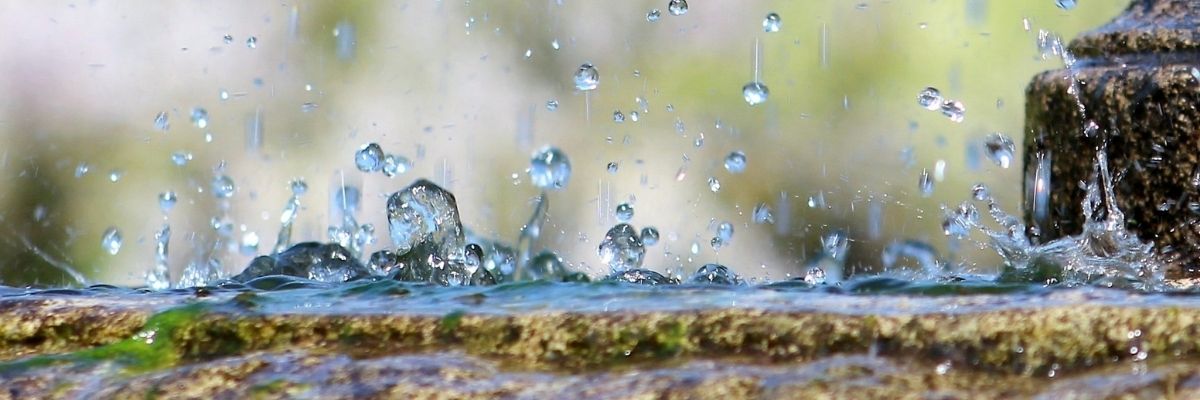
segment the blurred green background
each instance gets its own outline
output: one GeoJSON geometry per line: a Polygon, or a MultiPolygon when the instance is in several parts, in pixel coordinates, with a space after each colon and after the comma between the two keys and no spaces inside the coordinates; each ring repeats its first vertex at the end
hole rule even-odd
{"type": "Polygon", "coordinates": [[[613,210],[620,202],[633,202],[635,226],[656,226],[664,239],[647,251],[646,266],[662,271],[719,261],[750,277],[795,277],[818,250],[821,235],[841,229],[850,235],[849,267],[859,272],[878,268],[881,248],[898,239],[926,240],[959,267],[986,272],[1000,260],[973,240],[952,244],[941,234],[939,205],[966,201],[973,183],[987,183],[1010,213],[1020,210],[1020,165],[1000,169],[983,155],[982,140],[989,132],[1002,132],[1021,142],[1024,86],[1037,71],[1061,67],[1056,59],[1043,60],[1036,44],[1040,29],[1070,37],[1108,21],[1128,0],[1089,0],[1063,11],[1051,0],[692,1],[686,15],[671,16],[664,1],[423,1],[255,2],[227,1],[137,2],[0,2],[0,283],[11,285],[73,285],[62,266],[78,270],[91,281],[138,286],[154,261],[154,233],[166,222],[173,228],[169,262],[175,278],[187,265],[212,263],[230,274],[241,270],[253,253],[238,250],[243,238],[260,237],[257,254],[270,251],[292,178],[304,178],[309,186],[293,239],[326,240],[332,188],[344,181],[362,186],[364,208],[358,220],[375,224],[378,239],[371,251],[387,245],[384,196],[423,176],[454,191],[468,229],[514,243],[537,192],[525,174],[531,152],[548,143],[569,155],[574,172],[567,190],[550,193],[550,217],[539,246],[557,251],[575,268],[601,275],[596,247],[614,221],[613,210]],[[353,156],[359,145],[373,141],[413,162],[411,170],[394,178],[356,171],[353,156]],[[916,94],[928,85],[967,105],[965,122],[957,123],[916,105],[916,94]],[[755,78],[754,43],[760,45],[760,78],[770,89],[770,101],[752,108],[741,99],[741,86],[755,78]],[[586,95],[573,89],[572,73],[585,61],[599,69],[601,86],[586,95]],[[220,165],[238,186],[232,199],[215,200],[209,184],[220,165]],[[930,198],[916,190],[921,169],[934,170],[940,161],[945,171],[930,198]],[[717,252],[707,244],[721,220],[735,224],[733,243],[717,252]],[[125,242],[116,256],[102,251],[101,236],[108,227],[119,228],[125,242]],[[756,225],[749,215],[759,201],[774,208],[775,225],[756,225]],[[748,169],[732,175],[721,164],[734,149],[746,153],[748,169]],[[177,193],[180,202],[167,214],[159,211],[157,195],[165,190],[177,193]],[[780,32],[764,33],[761,20],[771,11],[783,18],[780,32]],[[194,107],[205,108],[211,120],[203,130],[188,120],[194,107]],[[184,167],[172,163],[170,154],[181,150],[194,156],[184,167]],[[153,122],[160,111],[169,114],[170,130],[156,130],[153,122]],[[213,228],[213,220],[234,227],[224,234],[213,228]],[[646,21],[651,9],[663,12],[658,22],[646,21]],[[627,115],[624,123],[613,123],[616,109],[627,115]],[[709,177],[719,179],[720,191],[710,191],[709,177]],[[615,175],[605,171],[610,161],[620,165],[615,175]],[[262,140],[251,137],[258,120],[262,140]]]}

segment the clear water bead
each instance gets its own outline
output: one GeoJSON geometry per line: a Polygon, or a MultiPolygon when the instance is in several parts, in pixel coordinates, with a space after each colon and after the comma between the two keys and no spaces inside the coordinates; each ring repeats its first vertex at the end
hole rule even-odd
{"type": "Polygon", "coordinates": [[[961,123],[965,118],[965,106],[962,102],[955,100],[948,100],[943,102],[940,108],[943,115],[950,119],[952,122],[961,123]]]}
{"type": "Polygon", "coordinates": [[[228,198],[232,197],[236,190],[235,184],[232,178],[223,174],[219,174],[213,178],[211,190],[216,198],[228,198]]]}
{"type": "Polygon", "coordinates": [[[1009,168],[1014,158],[1015,146],[1014,142],[1008,137],[998,132],[987,135],[984,144],[986,153],[988,158],[994,163],[1002,168],[1009,168]]]}
{"type": "Polygon", "coordinates": [[[226,44],[230,44],[233,42],[234,38],[232,35],[227,34],[223,36],[223,42],[226,44]]]}
{"type": "Polygon", "coordinates": [[[943,100],[939,90],[933,87],[927,87],[920,91],[917,97],[918,105],[928,110],[933,111],[939,110],[942,106],[943,100]]]}
{"type": "Polygon", "coordinates": [[[171,154],[171,162],[177,166],[184,166],[193,159],[192,153],[181,151],[176,151],[171,154]]]}
{"type": "Polygon", "coordinates": [[[616,219],[621,222],[628,222],[632,219],[634,214],[634,210],[633,206],[628,203],[623,203],[618,205],[615,212],[616,219]]]}
{"type": "Polygon", "coordinates": [[[724,167],[728,172],[737,174],[745,171],[747,161],[745,154],[741,151],[733,151],[724,159],[724,167]]]}
{"type": "Polygon", "coordinates": [[[644,227],[641,231],[640,237],[642,241],[645,246],[653,246],[659,241],[660,237],[659,231],[654,227],[644,227]]]}
{"type": "Polygon", "coordinates": [[[305,180],[301,178],[296,178],[289,183],[289,187],[294,196],[299,196],[303,195],[308,191],[308,186],[305,180]]]}
{"type": "Polygon", "coordinates": [[[774,219],[772,210],[768,204],[764,202],[760,202],[753,208],[752,217],[753,221],[757,224],[774,224],[774,219]]]}
{"type": "Polygon", "coordinates": [[[380,171],[383,167],[385,155],[381,147],[376,143],[372,142],[364,145],[356,152],[355,159],[355,164],[358,170],[365,172],[373,172],[380,171]]]}
{"type": "Polygon", "coordinates": [[[824,234],[821,238],[822,252],[836,260],[840,260],[846,255],[849,245],[849,240],[848,235],[845,230],[835,229],[824,234]]]}
{"type": "Polygon", "coordinates": [[[81,178],[89,172],[91,167],[87,162],[82,162],[77,165],[74,175],[77,178],[81,178]]]}
{"type": "Polygon", "coordinates": [[[556,100],[551,99],[546,102],[546,108],[548,111],[552,111],[552,112],[557,110],[559,106],[559,102],[556,100]]]}
{"type": "Polygon", "coordinates": [[[1077,0],[1055,0],[1055,3],[1058,8],[1065,10],[1071,10],[1075,8],[1077,4],[1077,0]]]}
{"type": "Polygon", "coordinates": [[[122,246],[123,242],[122,236],[119,230],[115,227],[109,227],[103,234],[101,240],[101,246],[104,251],[111,255],[115,255],[118,254],[122,246]]]}
{"type": "Polygon", "coordinates": [[[256,255],[260,241],[259,235],[255,232],[245,232],[242,236],[239,248],[241,254],[247,256],[256,255]]]}
{"type": "Polygon", "coordinates": [[[617,110],[613,112],[613,119],[614,123],[622,123],[624,122],[626,117],[625,116],[621,111],[617,110]]]}
{"type": "Polygon", "coordinates": [[[570,163],[566,155],[560,150],[554,147],[547,146],[534,153],[532,158],[529,173],[532,183],[537,187],[544,189],[560,190],[566,187],[569,181],[571,174],[571,168],[570,163]]]}
{"type": "Polygon", "coordinates": [[[764,32],[771,33],[777,32],[781,29],[782,23],[779,14],[772,12],[767,14],[762,23],[763,28],[764,32]]]}
{"type": "Polygon", "coordinates": [[[707,181],[710,191],[715,192],[713,193],[719,192],[721,188],[721,184],[719,180],[715,177],[709,177],[707,181]]]}
{"type": "Polygon", "coordinates": [[[608,173],[612,174],[616,174],[618,172],[619,164],[615,162],[611,162],[607,164],[606,169],[608,173]]]}
{"type": "Polygon", "coordinates": [[[659,9],[652,9],[647,13],[646,18],[647,21],[653,23],[658,21],[661,17],[661,13],[659,9]]]}
{"type": "Polygon", "coordinates": [[[934,182],[933,178],[930,173],[927,169],[922,169],[921,173],[918,179],[918,189],[922,196],[923,197],[929,197],[932,195],[934,187],[934,182]]]}
{"type": "Polygon", "coordinates": [[[716,232],[716,237],[726,242],[732,240],[734,229],[733,225],[729,222],[723,222],[718,225],[716,232]]]}
{"type": "Polygon", "coordinates": [[[124,175],[124,171],[119,169],[114,169],[109,171],[108,178],[109,181],[114,183],[119,181],[124,175]]]}
{"type": "Polygon", "coordinates": [[[620,223],[610,229],[606,234],[598,249],[598,253],[602,262],[614,272],[620,272],[641,267],[645,253],[643,243],[632,226],[625,223],[620,223]]]}
{"type": "Polygon", "coordinates": [[[983,201],[987,200],[990,196],[990,192],[988,188],[985,184],[979,183],[973,186],[971,191],[973,199],[979,201],[983,201]]]}
{"type": "Polygon", "coordinates": [[[158,199],[160,209],[164,214],[169,212],[174,206],[177,202],[177,195],[172,191],[167,191],[159,194],[158,199]]]}
{"type": "Polygon", "coordinates": [[[812,285],[820,285],[826,283],[826,274],[824,270],[818,266],[813,266],[807,270],[804,280],[807,284],[812,285]]]}
{"type": "Polygon", "coordinates": [[[250,37],[246,39],[246,46],[251,49],[253,49],[257,47],[257,38],[253,36],[250,37]]]}
{"type": "Polygon", "coordinates": [[[209,119],[207,111],[203,108],[199,107],[194,107],[191,112],[191,122],[197,127],[203,129],[208,126],[209,119]]]}
{"type": "Polygon", "coordinates": [[[574,81],[576,89],[583,91],[588,91],[596,89],[599,83],[599,77],[598,72],[592,64],[588,63],[583,63],[578,69],[574,75],[574,81]]]}
{"type": "Polygon", "coordinates": [[[750,82],[743,86],[742,90],[743,98],[748,105],[753,106],[766,102],[769,96],[769,89],[765,84],[756,81],[754,82],[750,82]]]}
{"type": "Polygon", "coordinates": [[[668,10],[671,15],[678,16],[685,15],[683,14],[687,13],[689,8],[686,0],[670,0],[668,4],[668,10]]]}
{"type": "Polygon", "coordinates": [[[639,113],[636,111],[631,111],[629,116],[632,122],[638,122],[639,120],[639,113]]]}
{"type": "Polygon", "coordinates": [[[410,162],[406,157],[389,154],[384,157],[382,171],[386,176],[391,177],[406,173],[411,167],[410,162]]]}
{"type": "Polygon", "coordinates": [[[155,117],[154,124],[154,128],[161,131],[168,131],[170,127],[169,120],[169,114],[166,112],[159,112],[155,117]]]}

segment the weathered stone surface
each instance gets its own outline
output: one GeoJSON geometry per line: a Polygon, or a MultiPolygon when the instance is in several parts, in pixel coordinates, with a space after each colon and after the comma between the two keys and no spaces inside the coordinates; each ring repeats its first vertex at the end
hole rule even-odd
{"type": "MultiPolygon", "coordinates": [[[[0,298],[0,310],[23,321],[4,333],[1,352],[8,355],[76,352],[15,360],[0,364],[0,398],[78,397],[82,393],[97,393],[102,397],[375,397],[488,398],[500,396],[721,398],[734,397],[821,397],[883,398],[935,395],[1006,398],[1034,395],[1182,394],[1200,387],[1200,301],[1191,298],[1080,289],[1047,293],[939,297],[907,296],[858,296],[751,289],[719,291],[702,287],[711,298],[740,299],[741,307],[677,307],[631,310],[612,300],[614,311],[573,310],[573,298],[562,299],[560,306],[521,306],[500,311],[484,289],[437,314],[405,305],[423,300],[404,294],[366,298],[374,309],[279,308],[270,293],[222,292],[199,298],[188,293],[109,296],[29,296],[0,298]],[[54,346],[31,345],[22,338],[44,338],[54,346]]],[[[685,289],[646,289],[631,286],[612,295],[641,305],[647,292],[661,299],[698,295],[685,289]]],[[[558,284],[573,292],[593,286],[558,284]]],[[[596,291],[579,298],[596,299],[596,291]]]]}
{"type": "Polygon", "coordinates": [[[437,399],[548,398],[632,398],[701,399],[772,398],[784,399],[835,398],[872,399],[918,398],[1017,398],[1039,396],[1047,398],[1102,398],[1119,395],[1128,398],[1187,398],[1200,395],[1196,388],[1200,375],[1192,365],[1180,362],[1134,368],[1113,366],[1079,374],[1060,374],[1053,379],[977,372],[952,363],[939,364],[866,355],[830,356],[806,362],[764,364],[745,359],[688,362],[680,364],[644,364],[613,371],[511,371],[501,363],[456,353],[439,353],[361,358],[298,351],[250,354],[129,377],[105,375],[101,367],[22,376],[5,382],[6,393],[0,393],[0,398],[74,398],[81,397],[118,398],[414,398],[437,399]]]}
{"type": "Polygon", "coordinates": [[[1030,200],[1031,179],[1026,178],[1026,221],[1039,229],[1044,240],[1081,232],[1083,219],[1080,202],[1086,197],[1081,183],[1092,180],[1096,151],[1106,137],[1110,169],[1116,176],[1116,202],[1126,215],[1127,227],[1144,240],[1152,240],[1169,263],[1168,278],[1200,277],[1200,174],[1200,57],[1200,2],[1188,0],[1138,0],[1111,23],[1074,40],[1068,48],[1079,58],[1073,69],[1052,70],[1036,76],[1027,89],[1025,151],[1026,177],[1033,176],[1037,154],[1044,153],[1051,159],[1048,216],[1035,219],[1034,202],[1030,200]],[[1100,129],[1092,138],[1084,136],[1084,125],[1090,120],[1100,129]],[[1079,102],[1071,92],[1073,82],[1078,82],[1079,102]]]}

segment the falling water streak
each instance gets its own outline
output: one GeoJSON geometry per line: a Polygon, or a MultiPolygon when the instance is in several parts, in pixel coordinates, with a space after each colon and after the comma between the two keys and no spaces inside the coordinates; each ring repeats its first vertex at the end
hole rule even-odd
{"type": "Polygon", "coordinates": [[[760,82],[759,51],[759,39],[755,37],[754,50],[754,82],[760,82]]]}
{"type": "Polygon", "coordinates": [[[537,198],[533,213],[528,221],[522,228],[517,243],[518,258],[516,269],[514,272],[514,280],[518,281],[524,279],[524,273],[531,256],[534,244],[540,236],[541,230],[545,221],[549,206],[548,195],[543,191],[537,198]]]}
{"type": "Polygon", "coordinates": [[[590,126],[590,91],[586,91],[584,94],[585,94],[585,120],[590,126]]]}
{"type": "Polygon", "coordinates": [[[27,249],[35,254],[51,265],[57,268],[72,278],[77,283],[82,286],[86,286],[89,282],[87,278],[72,266],[64,261],[57,260],[43,250],[32,243],[27,236],[17,235],[14,232],[14,236],[19,237],[22,243],[27,249]]]}
{"type": "Polygon", "coordinates": [[[826,23],[822,23],[821,27],[820,36],[820,52],[819,56],[820,62],[820,66],[824,69],[828,67],[828,31],[826,23]]]}
{"type": "Polygon", "coordinates": [[[280,216],[281,226],[274,249],[274,253],[280,253],[287,249],[291,244],[291,240],[292,228],[300,207],[298,194],[293,194],[286,204],[280,216]]]}
{"type": "Polygon", "coordinates": [[[160,230],[155,235],[155,263],[154,268],[146,277],[146,283],[148,287],[154,290],[164,290],[170,287],[171,281],[169,271],[168,256],[171,231],[169,224],[164,224],[160,230]]]}

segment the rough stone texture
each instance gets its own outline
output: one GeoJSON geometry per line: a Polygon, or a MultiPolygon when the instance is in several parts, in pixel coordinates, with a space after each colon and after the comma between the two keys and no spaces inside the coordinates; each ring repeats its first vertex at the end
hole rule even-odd
{"type": "Polygon", "coordinates": [[[1079,58],[1075,68],[1050,71],[1037,75],[1027,89],[1025,151],[1026,183],[1025,217],[1031,226],[1037,226],[1045,240],[1081,232],[1083,218],[1080,203],[1085,196],[1081,183],[1091,180],[1096,151],[1103,137],[1108,137],[1107,153],[1116,182],[1116,202],[1126,214],[1127,227],[1144,240],[1152,240],[1169,263],[1168,278],[1200,277],[1200,172],[1200,53],[1200,3],[1192,0],[1138,0],[1111,23],[1074,40],[1068,48],[1079,58]],[[1029,193],[1037,152],[1046,152],[1052,160],[1048,219],[1036,221],[1029,193]],[[1094,121],[1102,133],[1090,138],[1083,135],[1085,121],[1094,121]],[[1078,82],[1079,98],[1085,109],[1083,113],[1070,90],[1073,78],[1078,82]]]}
{"type": "Polygon", "coordinates": [[[217,295],[157,313],[164,301],[141,295],[122,300],[81,297],[0,299],[5,315],[32,315],[25,320],[48,320],[54,323],[23,322],[20,335],[8,334],[2,343],[5,354],[77,349],[126,338],[118,342],[73,353],[27,358],[0,364],[0,398],[74,398],[84,394],[118,398],[375,397],[383,398],[606,397],[700,398],[795,397],[880,398],[939,396],[997,398],[1076,395],[1086,398],[1116,394],[1150,397],[1199,395],[1200,301],[1123,293],[1109,298],[1088,289],[1038,296],[994,295],[935,297],[821,295],[834,304],[887,303],[900,306],[862,313],[863,307],[812,306],[790,309],[710,308],[645,311],[584,312],[543,309],[475,313],[458,311],[437,315],[392,311],[372,313],[302,313],[267,311],[248,293],[217,295]],[[55,346],[28,347],[17,338],[54,337],[55,346]],[[126,321],[107,328],[117,308],[126,321]],[[146,321],[146,327],[130,329],[134,321],[146,321]]]}
{"type": "Polygon", "coordinates": [[[293,351],[273,353],[256,353],[130,377],[106,376],[101,387],[83,385],[98,368],[26,376],[7,381],[0,399],[11,398],[276,398],[412,398],[435,399],[554,398],[740,399],[747,398],[809,399],[814,398],[888,399],[905,398],[1017,398],[1039,396],[1046,398],[1188,398],[1200,395],[1196,388],[1200,378],[1193,365],[1182,363],[1101,368],[1084,374],[1062,374],[1052,379],[990,374],[960,368],[952,363],[940,364],[861,355],[824,357],[810,362],[757,365],[747,360],[696,361],[673,365],[640,365],[621,370],[588,372],[524,371],[509,372],[499,363],[457,353],[435,353],[355,359],[343,356],[293,351]]]}
{"type": "Polygon", "coordinates": [[[91,347],[113,343],[129,337],[143,326],[150,313],[152,301],[136,305],[91,298],[58,298],[41,297],[33,298],[0,299],[0,361],[36,354],[69,352],[91,347]]]}

